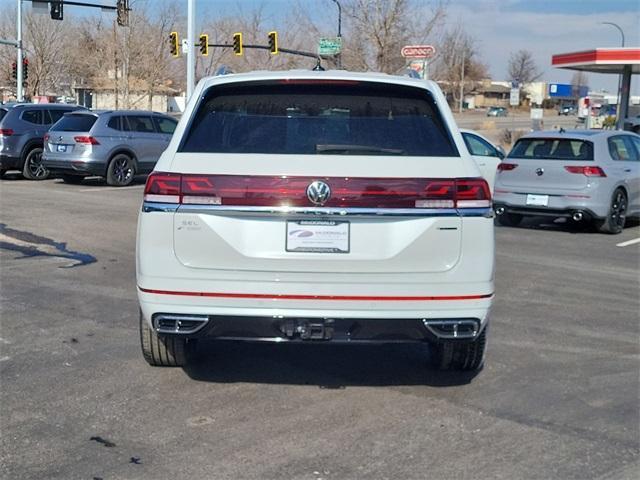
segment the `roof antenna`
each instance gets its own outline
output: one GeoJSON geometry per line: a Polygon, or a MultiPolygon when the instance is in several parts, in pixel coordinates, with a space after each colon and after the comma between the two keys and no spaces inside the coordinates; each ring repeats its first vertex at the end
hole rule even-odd
{"type": "Polygon", "coordinates": [[[315,71],[325,71],[325,67],[324,69],[321,64],[321,59],[319,56],[317,59],[317,62],[315,66],[312,70],[315,71]]]}

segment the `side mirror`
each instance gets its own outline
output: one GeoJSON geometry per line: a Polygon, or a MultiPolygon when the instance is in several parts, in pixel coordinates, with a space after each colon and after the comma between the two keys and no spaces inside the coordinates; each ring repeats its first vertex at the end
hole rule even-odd
{"type": "Polygon", "coordinates": [[[501,160],[505,158],[506,157],[506,153],[503,147],[501,146],[496,146],[496,149],[497,155],[501,160]]]}

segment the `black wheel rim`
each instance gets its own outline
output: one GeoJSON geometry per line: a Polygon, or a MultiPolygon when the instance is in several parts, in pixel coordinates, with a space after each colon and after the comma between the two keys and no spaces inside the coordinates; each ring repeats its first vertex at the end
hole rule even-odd
{"type": "Polygon", "coordinates": [[[625,223],[627,202],[625,196],[622,192],[618,191],[614,196],[611,208],[611,218],[612,224],[619,228],[623,228],[625,223]]]}
{"type": "Polygon", "coordinates": [[[129,182],[133,175],[133,168],[131,167],[129,159],[125,157],[115,158],[114,161],[113,174],[114,178],[118,184],[124,184],[129,182]]]}
{"type": "Polygon", "coordinates": [[[30,174],[35,178],[43,178],[48,174],[48,170],[42,165],[42,151],[37,150],[32,152],[29,156],[28,163],[28,169],[30,174]]]}

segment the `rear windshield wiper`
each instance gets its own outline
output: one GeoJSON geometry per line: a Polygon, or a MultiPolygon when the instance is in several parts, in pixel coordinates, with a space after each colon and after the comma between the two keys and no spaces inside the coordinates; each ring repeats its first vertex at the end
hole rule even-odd
{"type": "Polygon", "coordinates": [[[405,154],[405,151],[401,149],[396,149],[382,148],[373,146],[359,145],[326,144],[316,144],[316,152],[326,154],[369,154],[392,155],[401,155],[405,154]]]}

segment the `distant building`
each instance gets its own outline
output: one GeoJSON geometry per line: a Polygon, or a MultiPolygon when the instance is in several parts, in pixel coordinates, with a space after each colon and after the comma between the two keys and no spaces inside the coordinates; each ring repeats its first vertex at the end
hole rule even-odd
{"type": "Polygon", "coordinates": [[[78,104],[94,109],[108,110],[121,109],[130,109],[151,110],[161,112],[173,111],[176,104],[172,97],[177,97],[182,93],[178,90],[166,85],[156,86],[150,93],[147,82],[131,78],[126,89],[121,80],[117,82],[112,78],[97,79],[85,84],[74,85],[73,89],[78,104]]]}

